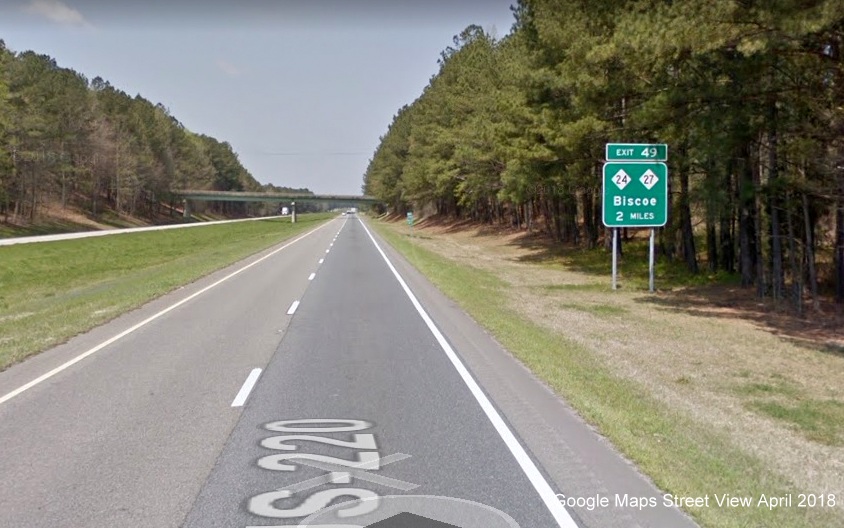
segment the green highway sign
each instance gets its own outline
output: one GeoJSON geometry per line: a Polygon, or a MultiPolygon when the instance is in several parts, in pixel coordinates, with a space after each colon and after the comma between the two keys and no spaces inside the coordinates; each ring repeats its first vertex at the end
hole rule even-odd
{"type": "Polygon", "coordinates": [[[668,171],[665,163],[621,162],[606,162],[603,168],[603,224],[608,227],[660,227],[666,225],[667,217],[668,196],[667,191],[668,171]]]}
{"type": "Polygon", "coordinates": [[[606,146],[606,161],[667,161],[667,144],[636,144],[608,143],[606,146]]]}
{"type": "Polygon", "coordinates": [[[406,214],[407,219],[407,223],[412,226],[413,224],[414,219],[413,214],[412,212],[407,212],[407,216],[406,214]]]}

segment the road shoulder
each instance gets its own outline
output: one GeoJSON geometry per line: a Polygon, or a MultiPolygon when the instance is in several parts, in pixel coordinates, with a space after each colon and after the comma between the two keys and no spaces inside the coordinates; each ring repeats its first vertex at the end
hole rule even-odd
{"type": "Polygon", "coordinates": [[[662,493],[602,437],[586,424],[574,411],[497,342],[453,301],[444,295],[373,229],[373,234],[419,300],[519,437],[524,445],[544,469],[547,476],[566,497],[586,498],[597,494],[610,499],[610,506],[590,508],[586,505],[569,509],[586,525],[611,527],[649,526],[696,526],[690,518],[676,508],[648,508],[614,507],[615,494],[639,497],[661,497],[662,493]]]}

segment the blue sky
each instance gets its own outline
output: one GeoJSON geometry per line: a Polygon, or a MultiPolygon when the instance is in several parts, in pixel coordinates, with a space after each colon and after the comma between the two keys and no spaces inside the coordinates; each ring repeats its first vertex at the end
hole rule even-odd
{"type": "Polygon", "coordinates": [[[91,78],[99,76],[131,95],[139,94],[155,103],[163,103],[187,128],[229,142],[258,182],[309,188],[316,192],[358,194],[368,160],[399,107],[417,98],[436,70],[439,53],[452,43],[453,36],[472,23],[505,36],[514,21],[509,6],[516,0],[215,0],[200,2],[154,0],[129,2],[98,0],[0,0],[0,36],[13,51],[32,50],[52,56],[61,66],[73,68],[91,78]]]}

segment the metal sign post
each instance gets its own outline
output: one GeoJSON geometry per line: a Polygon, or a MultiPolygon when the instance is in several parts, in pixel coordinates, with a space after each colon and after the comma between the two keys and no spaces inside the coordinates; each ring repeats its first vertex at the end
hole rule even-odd
{"type": "Polygon", "coordinates": [[[613,233],[612,244],[612,289],[615,290],[617,289],[617,257],[618,235],[618,228],[612,228],[613,233]]]}
{"type": "Polygon", "coordinates": [[[650,231],[649,250],[649,291],[654,293],[655,266],[655,229],[651,227],[650,231]]]}

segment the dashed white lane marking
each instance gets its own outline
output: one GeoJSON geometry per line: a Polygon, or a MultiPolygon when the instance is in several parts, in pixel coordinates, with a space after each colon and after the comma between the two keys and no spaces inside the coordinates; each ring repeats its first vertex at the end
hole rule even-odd
{"type": "Polygon", "coordinates": [[[319,260],[319,264],[323,264],[324,262],[324,258],[322,258],[319,260]]]}
{"type": "Polygon", "coordinates": [[[129,328],[106,340],[70,360],[10,392],[0,397],[0,404],[4,403],[37,385],[112,344],[206,292],[287,248],[331,223],[328,222],[304,234],[260,258],[238,269],[208,286],[173,304],[129,328]]]}
{"type": "Polygon", "coordinates": [[[260,368],[256,368],[251,371],[235,398],[231,403],[231,407],[239,407],[243,405],[251,392],[259,377],[262,371],[260,368]]]}
{"type": "Polygon", "coordinates": [[[295,300],[290,307],[287,312],[287,315],[293,315],[298,307],[301,301],[295,300]]]}
{"type": "Polygon", "coordinates": [[[311,273],[309,276],[308,280],[311,281],[315,278],[315,273],[311,273]]]}

